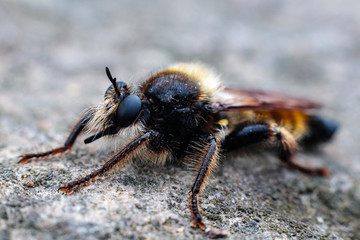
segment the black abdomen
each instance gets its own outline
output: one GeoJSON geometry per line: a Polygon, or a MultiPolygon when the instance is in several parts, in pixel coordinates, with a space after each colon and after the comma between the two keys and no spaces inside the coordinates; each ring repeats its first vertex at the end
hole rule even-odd
{"type": "Polygon", "coordinates": [[[301,144],[307,147],[311,147],[320,143],[322,143],[330,140],[336,131],[339,125],[332,121],[316,116],[310,116],[309,120],[308,121],[308,125],[309,129],[308,134],[301,139],[301,144]]]}

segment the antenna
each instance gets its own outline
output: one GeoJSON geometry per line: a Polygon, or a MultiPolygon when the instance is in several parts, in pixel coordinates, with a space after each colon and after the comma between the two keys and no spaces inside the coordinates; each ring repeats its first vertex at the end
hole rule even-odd
{"type": "Polygon", "coordinates": [[[106,67],[106,72],[107,76],[113,85],[117,96],[120,97],[121,95],[118,89],[116,82],[116,78],[113,78],[110,71],[108,67],[106,67]]]}

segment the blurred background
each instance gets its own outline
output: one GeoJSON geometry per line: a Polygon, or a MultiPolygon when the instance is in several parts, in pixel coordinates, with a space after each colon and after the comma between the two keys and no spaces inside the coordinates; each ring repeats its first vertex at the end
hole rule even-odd
{"type": "MultiPolygon", "coordinates": [[[[3,173],[0,177],[1,205],[5,208],[9,202],[20,201],[24,187],[20,184],[37,171],[40,177],[59,166],[65,169],[71,165],[75,177],[100,163],[95,157],[81,167],[75,162],[58,163],[53,161],[20,168],[16,165],[16,157],[19,153],[50,145],[55,146],[61,144],[69,129],[85,107],[103,100],[103,95],[109,84],[104,71],[106,65],[119,80],[136,84],[144,80],[148,74],[175,62],[202,62],[209,65],[222,76],[225,84],[238,87],[271,91],[312,99],[325,105],[320,114],[339,122],[341,127],[334,141],[324,147],[320,154],[302,155],[306,162],[329,166],[334,175],[329,181],[313,180],[283,171],[274,177],[296,180],[296,191],[301,190],[297,185],[304,181],[315,189],[317,184],[322,185],[331,198],[343,194],[344,198],[330,204],[330,208],[335,213],[326,216],[337,219],[332,221],[315,217],[305,223],[304,229],[315,226],[310,232],[317,236],[337,238],[356,238],[360,229],[359,223],[353,223],[360,218],[360,176],[359,152],[360,132],[359,128],[360,80],[360,2],[355,0],[345,1],[307,0],[299,2],[279,0],[259,1],[160,1],[84,1],[26,0],[12,1],[0,0],[0,163],[3,173]]],[[[276,237],[305,237],[295,230],[295,236],[272,228],[262,229],[262,218],[256,223],[257,231],[243,223],[239,225],[232,225],[231,216],[225,215],[222,222],[214,223],[229,230],[234,238],[241,236],[276,237]]],[[[4,210],[6,214],[0,213],[0,238],[17,236],[21,238],[32,236],[52,239],[53,235],[41,235],[45,227],[41,225],[34,229],[16,220],[9,220],[10,213],[4,210]]],[[[163,237],[186,237],[202,238],[202,233],[189,229],[185,202],[184,207],[185,215],[175,224],[179,229],[183,225],[185,230],[166,233],[163,237]]],[[[64,178],[49,177],[56,185],[43,189],[45,195],[55,194],[57,199],[65,204],[67,200],[56,193],[56,186],[72,177],[64,169],[64,178]]],[[[34,199],[43,199],[43,195],[34,197],[39,189],[28,192],[27,198],[39,212],[45,204],[37,205],[34,199]]],[[[245,162],[234,168],[250,177],[253,169],[245,162]]],[[[220,175],[228,176],[235,166],[226,164],[220,175]]],[[[87,152],[92,150],[79,144],[81,158],[87,158],[87,152]]],[[[13,210],[19,212],[18,218],[30,210],[21,205],[13,210]]],[[[117,236],[104,220],[108,231],[97,236],[117,236]]],[[[67,227],[59,226],[59,236],[74,237],[61,230],[67,227]]],[[[91,227],[84,226],[85,237],[91,236],[91,227]]],[[[137,229],[134,234],[134,240],[143,237],[137,229]]],[[[221,176],[214,179],[221,190],[221,176]]],[[[152,211],[142,210],[143,214],[153,215],[152,211]]],[[[160,237],[155,234],[144,238],[160,237]]],[[[46,212],[44,220],[52,214],[46,212]]],[[[287,220],[280,222],[288,227],[287,220]]],[[[182,200],[186,202],[186,193],[182,200]]]]}

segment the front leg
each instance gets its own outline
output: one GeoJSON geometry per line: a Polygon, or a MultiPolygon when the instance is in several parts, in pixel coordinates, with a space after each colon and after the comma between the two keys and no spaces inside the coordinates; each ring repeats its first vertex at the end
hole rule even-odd
{"type": "Polygon", "coordinates": [[[60,153],[63,153],[71,149],[76,139],[84,130],[87,122],[88,122],[89,118],[89,114],[85,114],[84,116],[80,118],[76,124],[73,127],[70,133],[63,146],[55,148],[52,149],[41,153],[30,153],[24,154],[19,157],[19,159],[18,163],[22,165],[30,162],[31,160],[36,159],[44,158],[53,155],[60,153]]]}
{"type": "Polygon", "coordinates": [[[121,168],[125,166],[138,152],[146,148],[149,141],[152,137],[156,137],[157,133],[153,131],[149,131],[134,139],[128,144],[120,150],[117,153],[104,163],[102,167],[83,177],[64,184],[64,186],[59,188],[59,191],[64,193],[68,195],[79,189],[85,185],[88,185],[90,181],[95,181],[97,176],[101,176],[115,168],[121,168]]]}
{"type": "Polygon", "coordinates": [[[205,231],[207,235],[211,238],[219,238],[227,236],[227,234],[225,231],[218,229],[208,229],[204,223],[200,212],[198,200],[198,195],[201,193],[205,186],[205,183],[208,177],[217,165],[218,158],[219,148],[216,138],[211,135],[207,139],[207,144],[205,148],[201,150],[203,154],[203,159],[199,167],[198,173],[192,188],[191,190],[190,203],[190,208],[192,219],[191,226],[196,228],[197,227],[205,231]]]}

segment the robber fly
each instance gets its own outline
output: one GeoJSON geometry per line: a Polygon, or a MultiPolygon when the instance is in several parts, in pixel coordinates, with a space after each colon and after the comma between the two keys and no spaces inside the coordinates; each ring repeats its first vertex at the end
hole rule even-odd
{"type": "MultiPolygon", "coordinates": [[[[294,157],[299,145],[315,145],[329,140],[337,129],[337,124],[308,113],[309,110],[318,109],[320,105],[311,101],[275,94],[224,87],[215,73],[205,65],[194,63],[177,63],[151,75],[136,89],[129,87],[126,83],[113,78],[107,67],[106,74],[112,84],[105,92],[104,100],[101,104],[88,108],[74,126],[63,146],[40,153],[31,153],[20,156],[19,164],[25,164],[34,159],[43,158],[70,150],[80,133],[91,133],[92,135],[84,140],[85,145],[106,136],[124,136],[129,141],[123,146],[99,168],[82,177],[64,184],[59,191],[69,195],[108,172],[123,167],[132,161],[141,157],[160,164],[170,160],[191,163],[197,171],[190,193],[191,226],[206,230],[198,201],[199,194],[203,191],[206,181],[218,164],[220,152],[228,152],[266,143],[270,146],[278,148],[278,158],[288,167],[310,176],[329,176],[330,172],[325,168],[313,168],[298,164],[294,157]]],[[[206,229],[208,234],[217,237],[224,233],[206,229]]]]}

